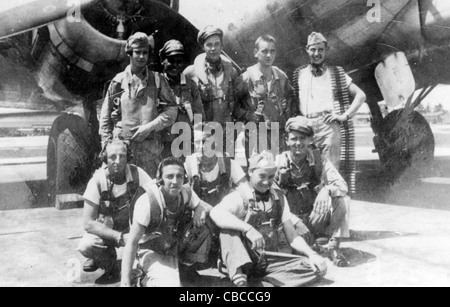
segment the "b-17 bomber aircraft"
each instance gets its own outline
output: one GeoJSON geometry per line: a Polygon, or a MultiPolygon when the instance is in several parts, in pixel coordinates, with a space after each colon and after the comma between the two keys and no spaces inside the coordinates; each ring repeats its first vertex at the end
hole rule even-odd
{"type": "MultiPolygon", "coordinates": [[[[0,114],[0,121],[20,109],[35,111],[21,115],[24,120],[37,120],[40,114],[50,113],[57,117],[52,124],[48,139],[46,176],[50,203],[59,209],[80,201],[87,183],[97,166],[100,149],[99,110],[111,80],[128,65],[129,60],[125,52],[126,41],[133,33],[143,32],[154,37],[154,51],[160,50],[167,40],[176,39],[184,43],[190,64],[202,51],[197,42],[198,20],[221,27],[224,31],[224,55],[231,59],[239,73],[254,64],[254,42],[260,35],[269,34],[277,38],[277,65],[292,77],[294,70],[309,63],[305,47],[308,36],[313,31],[323,33],[329,44],[328,61],[343,67],[353,80],[366,94],[371,116],[374,152],[378,154],[385,181],[394,180],[410,166],[430,166],[435,156],[436,138],[429,124],[417,110],[423,100],[440,84],[450,84],[450,2],[446,0],[254,0],[248,1],[226,0],[18,0],[0,3],[0,109],[11,110],[10,114],[0,114]],[[383,100],[392,112],[384,115],[379,105],[383,100]]],[[[449,213],[424,204],[428,209],[372,203],[355,200],[352,209],[352,235],[343,248],[351,263],[349,268],[330,268],[327,278],[320,286],[335,282],[335,286],[448,285],[450,280],[448,273],[450,250],[445,248],[450,232],[448,225],[449,213]]],[[[97,276],[81,273],[82,258],[75,249],[83,231],[81,210],[61,210],[47,209],[0,211],[0,234],[3,264],[0,268],[0,284],[25,286],[44,285],[91,285],[97,276]]],[[[346,178],[354,193],[355,183],[354,164],[355,148],[352,126],[343,147],[343,161],[351,166],[346,178]]],[[[161,71],[157,51],[150,56],[150,69],[161,71]]],[[[444,183],[445,178],[437,178],[438,185],[444,183]]],[[[207,279],[208,286],[217,284],[207,279]]]]}
{"type": "MultiPolygon", "coordinates": [[[[318,30],[328,38],[330,47],[330,62],[343,66],[353,79],[366,92],[371,113],[375,148],[385,169],[396,175],[413,163],[428,163],[433,159],[435,144],[433,134],[427,122],[415,109],[437,84],[449,82],[450,74],[446,68],[449,64],[450,22],[450,4],[443,0],[369,0],[315,0],[257,0],[246,4],[244,9],[240,10],[223,0],[213,19],[225,30],[225,52],[241,71],[252,64],[254,39],[263,34],[272,34],[279,41],[277,65],[292,75],[294,68],[307,64],[309,60],[304,50],[308,34],[318,30]],[[383,101],[396,110],[383,118],[378,102],[383,101]],[[418,98],[412,99],[415,89],[423,89],[418,98]]],[[[0,79],[0,107],[23,107],[28,109],[66,111],[53,122],[48,145],[47,172],[51,196],[81,193],[94,169],[95,157],[99,150],[97,110],[111,79],[127,65],[127,58],[124,51],[126,39],[137,31],[153,34],[157,51],[168,39],[179,39],[186,47],[192,61],[201,51],[196,42],[197,29],[181,14],[179,0],[25,0],[12,4],[1,4],[0,9],[0,65],[2,72],[0,79]]],[[[196,9],[200,12],[214,5],[215,1],[204,1],[203,5],[196,4],[196,9]]],[[[345,154],[348,159],[354,159],[354,144],[349,145],[345,154]]],[[[150,62],[153,69],[159,70],[156,51],[150,62]]]]}

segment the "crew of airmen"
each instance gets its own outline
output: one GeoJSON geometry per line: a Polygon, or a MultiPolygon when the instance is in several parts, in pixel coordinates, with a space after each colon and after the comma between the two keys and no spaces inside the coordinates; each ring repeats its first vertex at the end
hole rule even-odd
{"type": "Polygon", "coordinates": [[[307,51],[310,56],[310,65],[297,69],[292,83],[283,71],[273,65],[277,52],[277,40],[267,34],[256,39],[254,54],[258,63],[239,76],[230,59],[223,55],[223,30],[208,25],[198,36],[198,42],[204,51],[186,70],[188,56],[182,43],[176,40],[169,40],[159,52],[163,73],[148,70],[148,60],[155,47],[153,39],[143,33],[136,33],[127,40],[126,49],[131,64],[112,81],[103,104],[100,121],[103,166],[95,173],[85,192],[84,222],[86,233],[79,245],[79,251],[88,259],[84,266],[85,272],[106,271],[97,283],[121,283],[122,287],[141,286],[180,286],[199,276],[197,270],[216,267],[237,287],[267,283],[277,286],[302,286],[323,277],[327,273],[326,256],[337,266],[345,266],[349,263],[339,249],[341,238],[348,236],[349,198],[347,184],[339,172],[340,150],[340,123],[350,120],[365,100],[364,94],[341,69],[328,66],[326,60],[328,42],[322,34],[313,32],[308,38],[307,51]],[[235,130],[226,128],[229,122],[253,123],[253,131],[246,131],[244,144],[248,164],[241,166],[234,158],[235,130]],[[184,150],[173,146],[174,140],[182,134],[172,134],[171,128],[176,123],[186,123],[191,137],[184,150]],[[333,96],[336,78],[342,78],[339,91],[346,91],[355,99],[345,112],[338,112],[339,101],[333,96]],[[116,248],[124,247],[121,269],[118,264],[116,248]],[[174,152],[187,150],[193,154],[177,159],[174,152]],[[259,142],[267,143],[272,152],[261,149],[259,142]],[[277,156],[273,155],[273,146],[278,146],[277,156]],[[259,137],[263,130],[268,136],[259,137]],[[259,141],[251,140],[256,135],[259,141]]]}

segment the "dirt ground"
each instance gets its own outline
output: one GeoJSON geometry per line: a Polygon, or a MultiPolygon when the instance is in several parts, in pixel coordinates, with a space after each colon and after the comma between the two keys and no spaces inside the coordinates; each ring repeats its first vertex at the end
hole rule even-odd
{"type": "MultiPolygon", "coordinates": [[[[311,286],[325,287],[370,286],[450,286],[450,212],[364,202],[354,200],[352,207],[351,239],[341,245],[350,262],[350,268],[336,268],[328,261],[329,269],[325,279],[311,286]]],[[[41,209],[0,212],[0,286],[31,286],[88,287],[97,286],[94,281],[102,275],[101,269],[95,273],[87,274],[80,271],[84,260],[75,250],[82,234],[81,209],[59,211],[47,208],[41,209]]],[[[227,281],[216,271],[211,270],[200,273],[204,276],[198,285],[228,286],[227,281]]]]}

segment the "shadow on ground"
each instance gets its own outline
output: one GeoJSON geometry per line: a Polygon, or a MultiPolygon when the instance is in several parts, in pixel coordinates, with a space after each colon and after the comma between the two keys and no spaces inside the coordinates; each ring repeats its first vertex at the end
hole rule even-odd
{"type": "Polygon", "coordinates": [[[349,264],[346,268],[351,268],[366,264],[375,261],[376,257],[375,255],[359,250],[358,250],[351,248],[341,248],[341,251],[347,260],[348,260],[349,264]]]}

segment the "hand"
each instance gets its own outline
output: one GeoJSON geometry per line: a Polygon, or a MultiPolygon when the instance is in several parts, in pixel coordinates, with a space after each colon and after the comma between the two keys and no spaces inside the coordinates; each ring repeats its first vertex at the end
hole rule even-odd
{"type": "Polygon", "coordinates": [[[265,248],[265,240],[261,233],[259,233],[256,229],[252,227],[246,234],[246,237],[251,241],[252,245],[252,250],[258,251],[260,250],[264,250],[265,248]]]}
{"type": "Polygon", "coordinates": [[[143,125],[131,129],[131,132],[135,133],[131,139],[133,141],[140,143],[147,139],[151,132],[153,132],[153,129],[148,125],[143,125]]]}
{"type": "Polygon", "coordinates": [[[316,199],[314,206],[314,212],[319,215],[326,214],[331,210],[332,204],[330,194],[330,192],[328,188],[324,187],[319,193],[316,199]]]}
{"type": "Polygon", "coordinates": [[[194,227],[199,228],[203,227],[205,225],[207,216],[207,212],[203,207],[202,205],[199,205],[194,211],[193,221],[194,225],[194,227]]]}
{"type": "Polygon", "coordinates": [[[324,222],[327,217],[327,215],[330,211],[332,206],[332,201],[330,196],[329,195],[329,189],[325,187],[320,192],[316,199],[316,202],[315,202],[313,211],[310,218],[312,224],[315,225],[324,222]]]}
{"type": "Polygon", "coordinates": [[[325,116],[324,117],[324,121],[327,125],[328,124],[335,122],[343,122],[347,121],[347,116],[345,115],[330,114],[325,116]]]}
{"type": "Polygon", "coordinates": [[[327,267],[325,259],[317,254],[312,254],[309,258],[310,265],[314,272],[315,273],[321,276],[322,276],[326,275],[327,271],[327,267]]]}
{"type": "Polygon", "coordinates": [[[279,181],[280,185],[287,185],[290,178],[290,170],[286,168],[280,168],[279,171],[279,181]]]}

